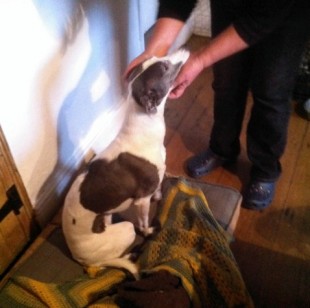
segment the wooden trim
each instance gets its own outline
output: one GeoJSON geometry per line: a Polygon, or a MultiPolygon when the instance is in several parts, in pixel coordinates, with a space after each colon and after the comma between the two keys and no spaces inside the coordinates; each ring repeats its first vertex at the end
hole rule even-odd
{"type": "MultiPolygon", "coordinates": [[[[12,245],[8,242],[3,243],[3,250],[8,245],[8,253],[6,257],[3,256],[2,262],[3,261],[0,278],[0,284],[3,284],[3,282],[9,274],[11,268],[23,252],[36,237],[39,232],[39,228],[34,216],[34,211],[21,177],[18,171],[1,126],[0,127],[0,170],[1,190],[4,194],[3,198],[5,201],[5,192],[7,195],[7,202],[14,202],[15,198],[11,199],[8,195],[8,191],[12,191],[12,188],[16,189],[18,198],[21,202],[17,209],[12,208],[3,219],[1,222],[0,229],[2,238],[5,239],[9,235],[8,241],[15,240],[12,245]]],[[[3,210],[5,206],[12,205],[9,203],[0,205],[3,210]]]]}

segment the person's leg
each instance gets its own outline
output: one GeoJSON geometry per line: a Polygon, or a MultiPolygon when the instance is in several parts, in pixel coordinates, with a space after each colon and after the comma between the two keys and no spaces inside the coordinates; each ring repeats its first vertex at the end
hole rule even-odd
{"type": "Polygon", "coordinates": [[[214,94],[214,122],[211,134],[210,143],[210,147],[214,153],[229,159],[235,159],[238,155],[240,151],[240,145],[239,138],[244,116],[250,78],[251,72],[251,63],[250,50],[246,50],[219,62],[214,67],[214,80],[213,84],[214,94]]]}
{"type": "MultiPolygon", "coordinates": [[[[235,160],[240,152],[239,134],[241,130],[249,84],[251,69],[251,60],[250,51],[246,50],[223,60],[217,63],[213,66],[214,80],[213,84],[214,94],[214,123],[211,134],[210,142],[208,150],[192,157],[187,162],[187,171],[189,175],[194,177],[201,176],[213,170],[217,167],[224,164],[235,160]]],[[[215,36],[228,27],[234,17],[234,15],[230,7],[226,7],[221,1],[211,1],[212,33],[215,36]]]]}
{"type": "Polygon", "coordinates": [[[271,203],[274,194],[275,182],[281,173],[281,168],[280,159],[284,151],[287,139],[287,132],[291,109],[291,95],[294,88],[295,80],[300,60],[307,38],[310,34],[310,12],[295,11],[290,17],[286,24],[254,47],[254,58],[252,80],[251,86],[254,103],[247,131],[247,145],[248,155],[253,165],[251,172],[251,182],[245,196],[245,206],[250,208],[259,209],[266,207],[271,203]]]}

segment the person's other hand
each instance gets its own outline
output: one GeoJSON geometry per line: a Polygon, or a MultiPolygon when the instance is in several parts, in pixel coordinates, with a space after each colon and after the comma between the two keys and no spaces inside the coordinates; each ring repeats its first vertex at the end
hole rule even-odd
{"type": "Polygon", "coordinates": [[[170,100],[171,99],[175,99],[179,98],[183,94],[185,90],[195,79],[201,72],[204,68],[203,64],[200,60],[199,57],[194,54],[191,54],[191,55],[187,61],[183,66],[180,71],[174,83],[173,88],[169,95],[170,100]]]}

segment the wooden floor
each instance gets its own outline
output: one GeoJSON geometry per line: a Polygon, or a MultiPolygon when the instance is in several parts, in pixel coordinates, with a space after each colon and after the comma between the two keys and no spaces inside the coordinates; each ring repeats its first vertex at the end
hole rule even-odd
{"type": "MultiPolygon", "coordinates": [[[[278,183],[275,198],[270,208],[260,212],[242,209],[235,234],[235,240],[232,244],[232,248],[250,293],[257,307],[310,307],[310,123],[293,113],[291,117],[288,136],[288,144],[282,160],[283,173],[278,183]]],[[[167,155],[167,171],[174,175],[185,175],[183,167],[184,161],[190,156],[206,148],[208,144],[213,118],[212,70],[208,70],[200,75],[181,98],[167,103],[166,114],[167,133],[166,137],[167,155]]],[[[248,108],[241,137],[242,151],[237,164],[229,169],[221,168],[202,178],[205,182],[224,184],[242,191],[249,177],[250,164],[245,151],[245,128],[252,102],[249,95],[248,108]]],[[[191,50],[197,48],[202,44],[207,42],[206,38],[194,36],[190,40],[188,45],[191,50]]]]}

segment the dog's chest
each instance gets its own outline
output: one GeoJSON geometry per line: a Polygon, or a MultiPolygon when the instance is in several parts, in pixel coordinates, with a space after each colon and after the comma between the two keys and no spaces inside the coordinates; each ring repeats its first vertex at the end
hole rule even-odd
{"type": "Polygon", "coordinates": [[[128,115],[121,130],[115,139],[103,152],[98,155],[99,158],[103,158],[109,160],[109,161],[115,159],[120,153],[125,152],[131,153],[131,154],[145,159],[159,167],[165,163],[165,155],[163,156],[165,132],[166,128],[165,127],[164,117],[161,115],[154,115],[150,116],[145,114],[141,114],[137,115],[128,115]]]}

